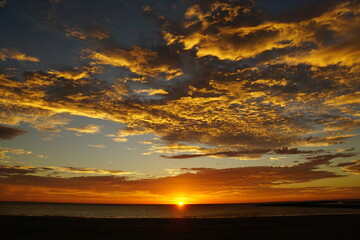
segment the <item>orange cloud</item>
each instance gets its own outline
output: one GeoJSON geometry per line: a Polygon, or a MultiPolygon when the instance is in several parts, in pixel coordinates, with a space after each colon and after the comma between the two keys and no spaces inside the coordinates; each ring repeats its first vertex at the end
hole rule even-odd
{"type": "Polygon", "coordinates": [[[173,176],[142,179],[129,179],[112,175],[130,174],[129,172],[101,170],[86,168],[63,168],[55,167],[37,168],[29,166],[19,166],[13,167],[1,165],[0,170],[2,181],[0,185],[3,190],[1,193],[2,199],[13,200],[19,199],[20,193],[27,198],[37,198],[37,202],[42,199],[37,195],[44,191],[53,193],[44,196],[57,201],[67,199],[62,193],[66,193],[74,197],[79,196],[80,202],[98,202],[102,195],[106,198],[101,202],[111,202],[115,203],[124,202],[128,200],[133,203],[172,203],[172,198],[181,195],[187,196],[190,203],[235,202],[239,201],[250,202],[269,200],[269,193],[272,201],[282,200],[314,198],[314,191],[320,194],[319,198],[332,198],[340,196],[344,198],[357,196],[353,195],[357,188],[346,188],[348,189],[326,187],[320,188],[305,187],[299,188],[287,188],[286,185],[294,183],[310,183],[314,180],[345,177],[344,175],[338,175],[333,172],[318,170],[319,165],[330,165],[330,160],[341,157],[346,158],[355,154],[340,154],[312,156],[306,163],[285,167],[246,167],[222,169],[198,168],[167,170],[173,176]],[[61,178],[59,177],[39,176],[38,173],[43,171],[58,171],[93,174],[112,174],[105,176],[86,176],[61,178]],[[119,196],[117,200],[112,196],[119,196]]]}

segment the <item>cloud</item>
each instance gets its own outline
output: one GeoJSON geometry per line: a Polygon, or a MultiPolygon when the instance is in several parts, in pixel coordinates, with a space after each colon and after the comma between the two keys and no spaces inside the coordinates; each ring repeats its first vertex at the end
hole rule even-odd
{"type": "Polygon", "coordinates": [[[151,96],[156,95],[165,95],[169,94],[166,90],[162,89],[155,89],[149,88],[151,89],[145,89],[135,90],[136,93],[145,93],[151,96]]]}
{"type": "Polygon", "coordinates": [[[4,61],[7,59],[13,59],[19,61],[25,61],[36,62],[40,62],[40,59],[39,59],[35,57],[28,56],[22,53],[15,49],[1,48],[0,49],[0,60],[4,61]]]}
{"type": "Polygon", "coordinates": [[[101,40],[104,39],[109,38],[110,36],[109,30],[104,27],[104,26],[97,24],[97,26],[93,26],[93,25],[83,29],[73,27],[65,25],[64,27],[66,32],[66,36],[69,36],[77,38],[82,40],[86,40],[90,38],[93,38],[101,40]]]}
{"type": "Polygon", "coordinates": [[[120,130],[115,134],[108,134],[105,136],[110,137],[111,137],[113,141],[118,142],[126,142],[128,141],[127,137],[131,136],[142,135],[147,133],[147,131],[136,128],[132,128],[128,127],[127,128],[120,130]]]}
{"type": "Polygon", "coordinates": [[[332,105],[339,105],[356,104],[360,104],[360,92],[356,92],[352,93],[336,97],[337,98],[329,100],[328,99],[327,104],[332,105]]]}
{"type": "MultiPolygon", "coordinates": [[[[330,146],[331,145],[344,143],[345,141],[346,140],[357,135],[352,134],[348,134],[350,135],[331,136],[323,137],[319,137],[309,138],[298,142],[298,144],[304,147],[309,146],[307,147],[311,147],[330,146]]],[[[338,126],[338,128],[340,127],[344,127],[343,124],[342,126],[338,126]]],[[[337,130],[341,130],[343,129],[339,129],[337,130]]],[[[346,123],[345,126],[346,128],[346,123]]]]}
{"type": "Polygon", "coordinates": [[[117,142],[127,142],[128,140],[129,139],[118,137],[116,137],[111,139],[114,141],[117,142]]]}
{"type": "Polygon", "coordinates": [[[270,157],[270,160],[272,161],[276,161],[287,158],[285,157],[270,157]]]}
{"type": "Polygon", "coordinates": [[[191,3],[182,20],[178,22],[161,17],[161,33],[167,45],[147,47],[141,46],[124,47],[111,38],[88,42],[81,52],[81,62],[84,67],[25,72],[22,79],[6,74],[0,74],[0,122],[9,125],[25,123],[41,131],[59,132],[61,128],[81,132],[99,133],[98,127],[62,127],[70,121],[61,118],[79,116],[107,120],[126,125],[125,129],[108,136],[119,142],[127,142],[127,137],[146,134],[153,134],[159,137],[164,146],[155,141],[148,151],[172,158],[205,157],[233,157],[241,159],[255,159],[265,154],[314,154],[302,147],[324,147],[349,141],[356,136],[353,132],[359,125],[356,99],[359,91],[357,54],[356,35],[359,21],[357,3],[353,1],[332,2],[331,6],[322,8],[303,16],[269,16],[255,7],[253,1],[238,1],[202,2],[191,3]],[[109,81],[102,81],[110,76],[117,76],[109,81]],[[337,53],[328,57],[325,52],[337,53]],[[164,92],[160,97],[149,97],[164,92]],[[182,155],[166,156],[178,153],[182,155]]]}
{"type": "MultiPolygon", "coordinates": [[[[115,49],[104,49],[99,52],[90,50],[84,51],[85,57],[94,61],[93,63],[104,65],[109,65],[117,67],[124,67],[128,69],[132,72],[140,76],[139,81],[146,81],[150,79],[158,77],[162,77],[169,80],[178,76],[182,74],[180,69],[169,64],[169,61],[166,61],[167,57],[165,56],[159,56],[160,52],[155,52],[149,49],[145,49],[137,46],[128,50],[119,48],[115,49]]],[[[131,79],[135,80],[136,78],[131,79]]]]}
{"type": "Polygon", "coordinates": [[[203,157],[213,157],[222,158],[227,157],[241,159],[246,160],[257,159],[264,154],[317,154],[323,152],[322,150],[300,150],[297,148],[288,148],[286,147],[278,149],[272,149],[274,150],[264,148],[252,149],[238,148],[234,147],[222,148],[201,148],[203,147],[184,145],[186,144],[171,143],[173,144],[165,145],[161,146],[156,144],[149,148],[150,152],[148,153],[168,153],[191,152],[195,152],[191,154],[187,153],[178,155],[169,156],[165,155],[160,155],[165,158],[177,159],[181,159],[203,157]]]}
{"type": "Polygon", "coordinates": [[[265,14],[255,8],[251,1],[223,1],[210,3],[206,9],[197,4],[190,6],[185,14],[181,27],[175,27],[171,26],[164,29],[164,37],[169,44],[182,43],[185,50],[196,49],[197,57],[214,56],[220,59],[240,60],[253,57],[268,51],[276,53],[281,49],[288,53],[291,48],[302,50],[283,56],[273,55],[273,61],[279,56],[279,60],[288,63],[307,63],[319,66],[327,66],[333,64],[353,65],[357,63],[356,59],[360,56],[357,42],[359,25],[358,5],[357,1],[336,1],[325,7],[324,2],[320,11],[310,17],[307,10],[308,17],[296,20],[296,15],[292,15],[292,21],[284,21],[281,15],[276,19],[267,19],[265,14]],[[306,43],[308,47],[302,48],[306,43]]]}
{"type": "Polygon", "coordinates": [[[2,177],[5,176],[10,176],[14,174],[22,175],[23,174],[36,173],[37,171],[37,169],[33,167],[25,166],[19,166],[11,167],[13,166],[0,165],[0,174],[2,177]]]}
{"type": "Polygon", "coordinates": [[[358,161],[348,162],[336,165],[339,167],[343,167],[342,169],[343,171],[351,173],[356,175],[360,175],[360,160],[356,160],[358,161]]]}
{"type": "Polygon", "coordinates": [[[258,159],[261,155],[268,153],[270,151],[267,149],[263,149],[243,150],[235,150],[225,151],[221,149],[217,149],[217,151],[214,151],[214,149],[209,149],[211,150],[204,150],[204,152],[208,152],[210,153],[194,154],[184,154],[172,156],[161,155],[162,157],[174,159],[184,159],[188,158],[205,157],[207,156],[212,157],[223,158],[225,157],[236,158],[244,160],[258,159]]]}
{"type": "Polygon", "coordinates": [[[37,116],[37,118],[32,120],[31,122],[31,126],[37,130],[43,132],[52,132],[54,133],[62,131],[58,128],[61,126],[66,125],[70,122],[70,119],[66,117],[59,115],[53,115],[51,116],[37,116]]]}
{"type": "Polygon", "coordinates": [[[89,145],[88,146],[96,148],[106,148],[106,146],[102,144],[94,145],[91,144],[89,145]]]}
{"type": "Polygon", "coordinates": [[[321,150],[301,150],[297,148],[292,148],[284,147],[286,148],[275,149],[273,152],[276,154],[313,154],[320,153],[323,151],[321,150]]]}
{"type": "Polygon", "coordinates": [[[347,148],[349,149],[341,148],[337,149],[337,152],[343,152],[354,151],[355,150],[354,146],[353,148],[347,148]]]}
{"type": "Polygon", "coordinates": [[[301,165],[311,167],[316,167],[320,165],[326,165],[330,164],[330,160],[337,158],[347,158],[352,157],[358,155],[358,153],[336,153],[334,154],[319,155],[315,156],[305,158],[311,161],[309,162],[304,163],[301,165]]]}
{"type": "Polygon", "coordinates": [[[6,140],[12,139],[18,136],[26,133],[26,131],[24,130],[19,129],[11,127],[7,127],[7,126],[0,125],[0,138],[6,140]]]}
{"type": "Polygon", "coordinates": [[[93,168],[89,168],[67,167],[58,167],[48,166],[44,167],[24,166],[14,166],[0,165],[0,174],[6,176],[10,174],[16,174],[20,175],[29,174],[37,174],[46,172],[47,173],[60,172],[69,173],[94,174],[101,175],[111,175],[115,176],[120,175],[125,175],[134,174],[134,172],[128,172],[116,170],[106,170],[93,168]]]}
{"type": "Polygon", "coordinates": [[[172,153],[189,152],[193,152],[190,154],[188,153],[184,154],[169,156],[165,155],[161,155],[161,157],[175,159],[181,159],[203,157],[214,157],[218,158],[227,157],[236,158],[246,160],[259,158],[263,154],[270,152],[270,149],[241,149],[233,147],[234,148],[225,148],[227,147],[219,148],[206,148],[177,143],[170,143],[172,144],[163,145],[155,144],[149,148],[148,154],[155,153],[172,153]]]}
{"type": "Polygon", "coordinates": [[[85,168],[67,167],[46,167],[48,171],[49,170],[62,171],[66,172],[75,173],[97,174],[105,175],[108,174],[116,176],[117,175],[124,175],[133,174],[133,172],[129,172],[114,170],[106,170],[91,168],[85,168]]]}
{"type": "MultiPolygon", "coordinates": [[[[118,98],[118,89],[101,82],[91,81],[85,77],[72,77],[79,80],[67,78],[54,72],[46,73],[37,72],[25,75],[27,80],[23,83],[5,76],[1,91],[5,94],[1,101],[8,103],[3,107],[8,108],[11,104],[16,105],[19,112],[5,111],[4,119],[10,120],[13,115],[13,124],[22,121],[33,121],[40,122],[43,117],[49,114],[49,122],[57,123],[53,119],[57,115],[66,113],[76,115],[109,120],[128,124],[129,128],[121,131],[112,137],[124,142],[127,136],[155,133],[167,141],[181,141],[207,144],[209,148],[214,147],[219,154],[205,154],[221,156],[220,152],[227,152],[233,154],[240,149],[258,149],[259,144],[264,147],[263,151],[296,145],[303,146],[336,144],[354,136],[350,134],[337,136],[315,137],[304,137],[314,133],[314,129],[321,127],[328,131],[332,125],[337,127],[336,131],[347,131],[357,126],[357,122],[346,112],[334,114],[338,106],[323,105],[324,99],[332,99],[336,91],[324,87],[324,94],[319,95],[322,90],[312,86],[307,86],[297,89],[298,81],[305,81],[323,76],[321,72],[307,68],[303,71],[299,67],[291,68],[296,74],[285,81],[282,75],[278,73],[278,69],[271,67],[268,72],[267,80],[253,80],[266,77],[256,68],[233,73],[228,76],[225,72],[213,75],[212,80],[206,79],[208,86],[203,88],[188,86],[191,90],[184,96],[177,99],[164,99],[145,102],[138,99],[134,100],[131,95],[118,98]],[[226,76],[225,80],[220,80],[220,75],[226,76]],[[278,92],[277,95],[271,95],[272,92],[278,92]],[[243,79],[238,82],[237,78],[243,79]],[[309,91],[306,95],[302,93],[309,91]]],[[[97,128],[92,127],[88,129],[84,128],[67,128],[73,130],[97,132],[97,128]]],[[[283,66],[282,72],[290,71],[287,67],[283,66]]],[[[58,122],[66,125],[66,120],[58,122]]],[[[177,85],[169,94],[177,89],[177,85]]]]}
{"type": "Polygon", "coordinates": [[[102,126],[91,124],[88,125],[80,127],[70,127],[66,128],[66,130],[75,131],[79,133],[95,134],[100,133],[102,126]]]}
{"type": "Polygon", "coordinates": [[[99,67],[89,67],[85,66],[81,68],[76,68],[65,70],[60,71],[52,70],[48,71],[47,73],[57,78],[62,78],[76,81],[87,78],[91,77],[92,74],[101,72],[101,68],[99,67]]]}
{"type": "Polygon", "coordinates": [[[32,153],[31,151],[23,150],[25,149],[13,148],[1,148],[0,146],[0,159],[5,159],[10,157],[6,156],[7,153],[16,154],[20,154],[20,155],[24,154],[28,155],[32,153]]]}

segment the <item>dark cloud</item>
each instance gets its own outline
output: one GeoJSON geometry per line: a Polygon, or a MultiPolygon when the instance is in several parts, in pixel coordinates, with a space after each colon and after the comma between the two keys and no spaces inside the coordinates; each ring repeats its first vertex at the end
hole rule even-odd
{"type": "Polygon", "coordinates": [[[345,163],[340,163],[335,166],[337,167],[343,167],[350,166],[354,165],[354,162],[343,162],[345,163]]]}
{"type": "MultiPolygon", "coordinates": [[[[161,156],[161,157],[173,159],[183,159],[201,157],[209,156],[214,157],[225,157],[242,158],[246,159],[247,158],[251,159],[251,158],[255,159],[259,157],[264,154],[276,154],[280,155],[301,154],[317,154],[325,151],[321,150],[301,150],[297,148],[293,148],[283,147],[285,148],[273,149],[275,150],[267,149],[262,149],[244,150],[222,151],[213,151],[213,149],[210,153],[196,154],[181,154],[172,156],[162,155],[161,156]]],[[[200,151],[206,152],[210,150],[207,149],[201,149],[200,151]]]]}
{"type": "Polygon", "coordinates": [[[11,127],[7,127],[7,126],[0,125],[0,138],[3,139],[7,140],[12,139],[17,136],[26,133],[26,131],[24,130],[19,129],[11,127]]]}
{"type": "Polygon", "coordinates": [[[4,177],[5,176],[10,177],[8,176],[15,175],[22,175],[26,174],[35,173],[39,170],[38,169],[34,167],[24,167],[16,166],[12,167],[4,165],[0,165],[0,176],[4,177]]]}
{"type": "MultiPolygon", "coordinates": [[[[9,174],[19,175],[36,174],[45,174],[43,173],[52,174],[57,174],[61,172],[63,173],[78,174],[86,174],[107,175],[111,175],[115,176],[122,175],[126,175],[133,174],[133,172],[129,172],[117,170],[107,170],[91,168],[68,167],[44,167],[22,166],[14,166],[0,165],[1,169],[0,172],[0,176],[3,175],[7,176],[9,174]]],[[[83,176],[86,177],[88,176],[83,176]]]]}
{"type": "Polygon", "coordinates": [[[228,151],[220,151],[211,153],[197,154],[184,154],[172,156],[161,155],[162,157],[174,159],[181,159],[192,158],[209,156],[216,157],[234,157],[253,158],[257,158],[263,154],[270,152],[270,150],[266,149],[257,149],[253,150],[248,150],[228,151]]]}
{"type": "Polygon", "coordinates": [[[202,157],[211,155],[209,154],[181,154],[179,155],[169,156],[165,155],[161,155],[161,157],[173,159],[186,159],[191,158],[202,157]]]}
{"type": "Polygon", "coordinates": [[[335,153],[337,154],[332,154],[320,155],[308,157],[306,158],[311,161],[301,164],[304,166],[312,167],[321,165],[326,164],[326,165],[330,164],[330,160],[334,159],[335,158],[347,158],[352,157],[357,155],[359,153],[335,153]]]}

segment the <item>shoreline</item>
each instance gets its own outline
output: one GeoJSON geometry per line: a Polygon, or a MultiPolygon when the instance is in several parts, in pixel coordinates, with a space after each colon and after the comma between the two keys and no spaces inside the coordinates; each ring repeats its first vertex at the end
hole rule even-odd
{"type": "Polygon", "coordinates": [[[360,234],[360,214],[334,214],[328,215],[250,217],[234,218],[124,218],[120,219],[112,218],[95,218],[40,216],[0,216],[0,230],[5,239],[124,239],[240,239],[323,239],[327,238],[334,239],[356,239],[360,234]]]}

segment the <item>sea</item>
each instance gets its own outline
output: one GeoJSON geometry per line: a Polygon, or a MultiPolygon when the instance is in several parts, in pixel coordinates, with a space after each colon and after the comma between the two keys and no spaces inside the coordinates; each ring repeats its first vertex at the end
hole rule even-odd
{"type": "Polygon", "coordinates": [[[294,206],[290,205],[286,206],[255,204],[195,204],[179,206],[177,205],[146,205],[114,204],[83,204],[61,203],[40,203],[18,202],[0,202],[0,215],[23,216],[54,216],[71,217],[94,218],[229,218],[252,217],[289,216],[316,215],[351,214],[360,214],[360,208],[341,207],[333,205],[328,207],[321,205],[320,207],[308,206],[294,206]]]}

